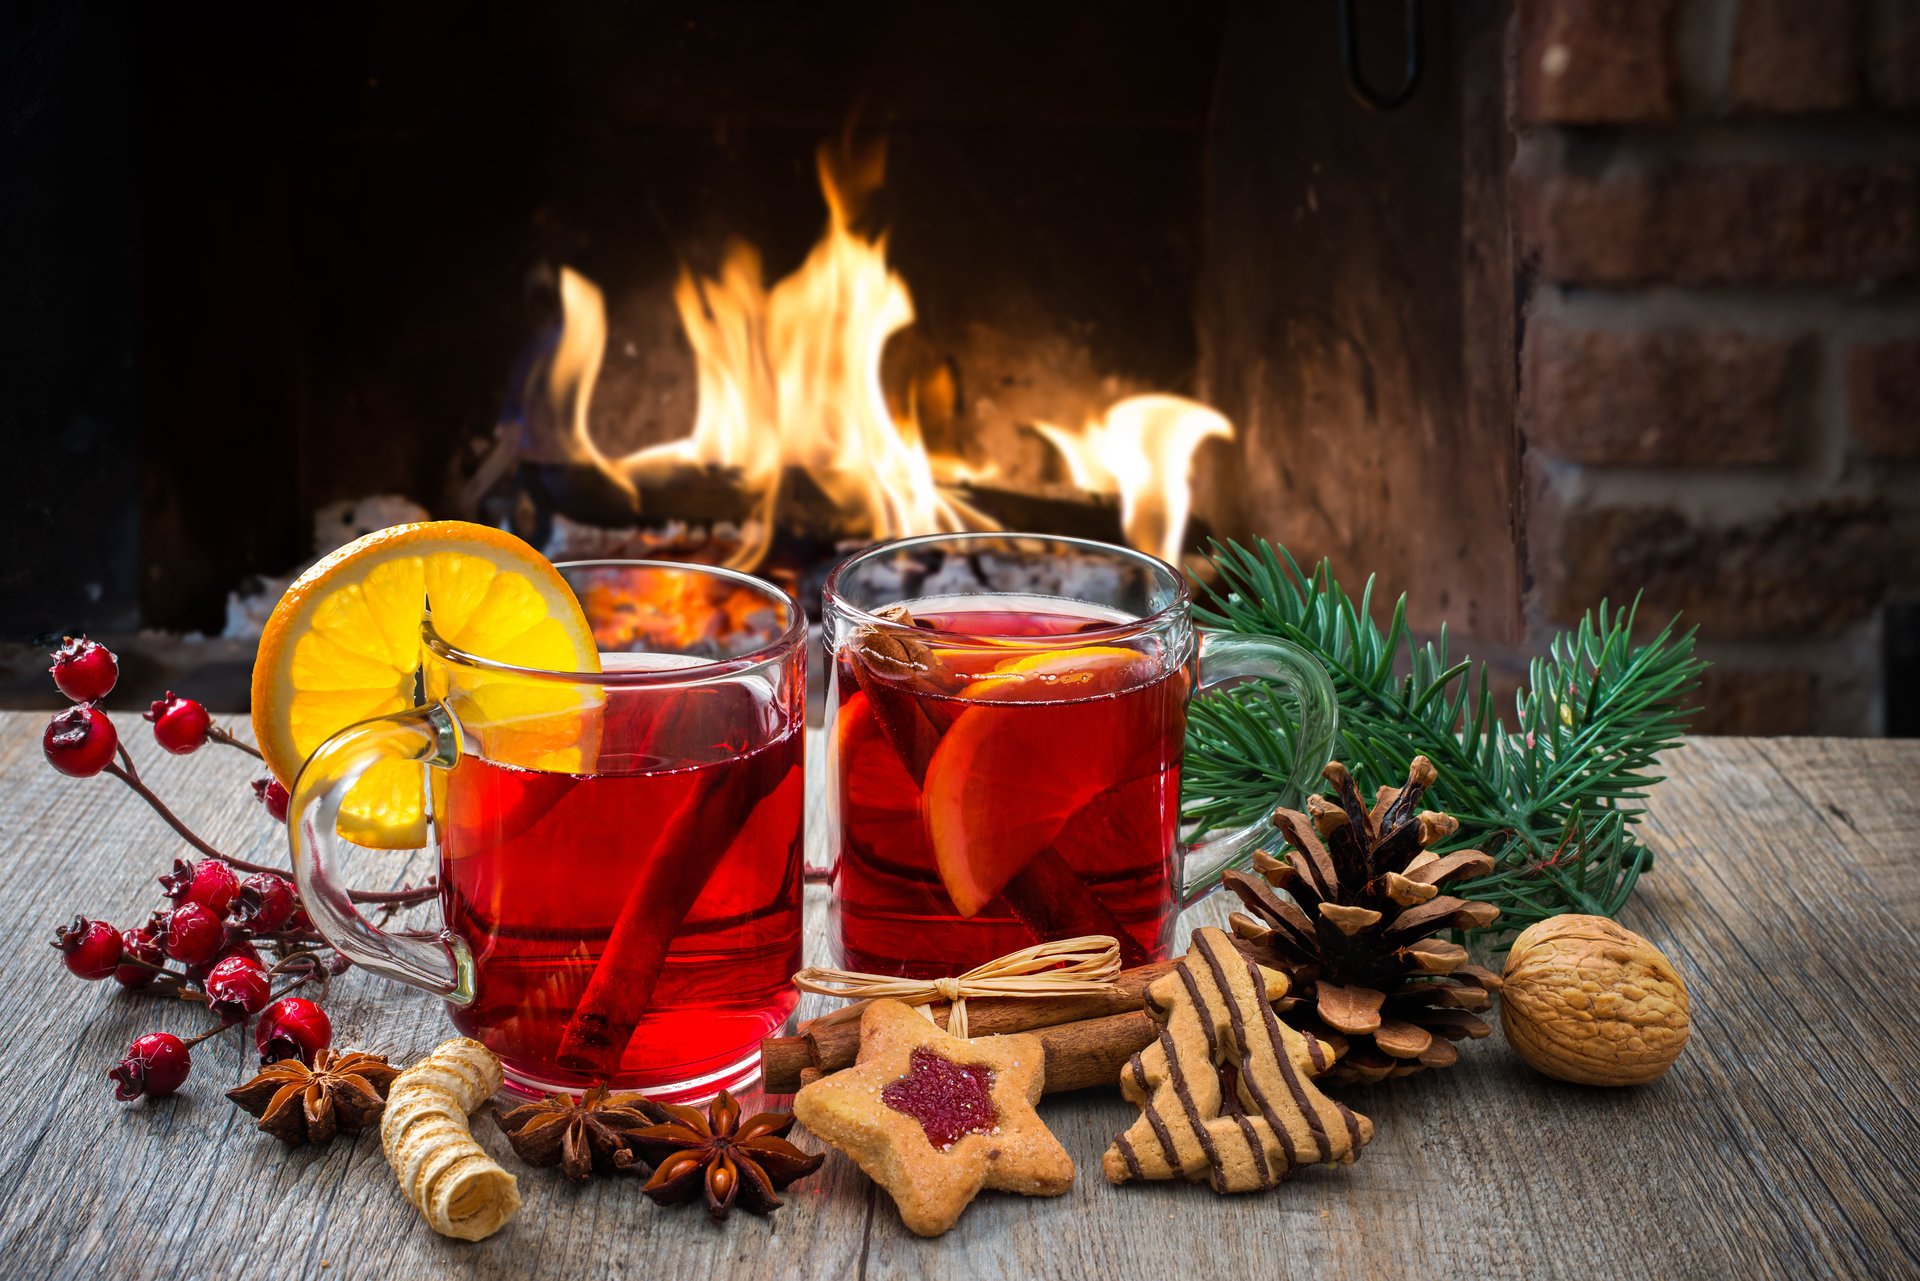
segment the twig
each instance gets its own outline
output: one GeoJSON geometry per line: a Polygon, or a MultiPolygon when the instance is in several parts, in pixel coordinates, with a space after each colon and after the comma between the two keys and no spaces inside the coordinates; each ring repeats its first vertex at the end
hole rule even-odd
{"type": "Polygon", "coordinates": [[[205,855],[221,859],[242,872],[284,875],[282,870],[244,860],[218,850],[193,832],[139,777],[123,746],[119,751],[126,766],[109,763],[103,771],[120,779],[153,808],[159,816],[193,847],[205,855]]]}
{"type": "Polygon", "coordinates": [[[384,904],[395,906],[411,906],[430,901],[440,894],[436,877],[423,887],[405,887],[392,891],[350,890],[348,896],[353,903],[384,904]]]}
{"type": "Polygon", "coordinates": [[[208,739],[239,750],[251,756],[255,759],[264,762],[264,758],[261,752],[251,745],[241,740],[229,732],[217,726],[211,726],[208,732],[208,739]]]}

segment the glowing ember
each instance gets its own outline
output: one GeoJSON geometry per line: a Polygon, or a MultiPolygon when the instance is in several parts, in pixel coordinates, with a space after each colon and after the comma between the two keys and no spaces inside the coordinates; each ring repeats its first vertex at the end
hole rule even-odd
{"type": "MultiPolygon", "coordinates": [[[[559,287],[563,324],[545,386],[552,421],[567,423],[567,455],[598,467],[635,501],[646,479],[669,485],[675,470],[691,465],[723,468],[752,499],[757,515],[726,564],[750,570],[764,559],[788,476],[802,472],[829,502],[845,535],[873,539],[999,527],[952,488],[983,476],[958,458],[930,455],[913,415],[891,412],[881,380],[881,356],[890,337],[915,319],[907,285],[887,266],[885,236],[854,230],[863,206],[882,182],[885,155],[878,145],[858,150],[821,147],[817,167],[829,214],[827,231],[800,268],[768,289],[757,251],[736,241],[713,278],[683,270],[675,289],[676,306],[697,362],[698,411],[687,437],[610,458],[593,442],[588,411],[608,340],[604,300],[593,282],[563,267],[559,287]]],[[[1062,453],[1076,483],[1091,493],[1118,496],[1128,541],[1171,560],[1179,556],[1190,506],[1189,472],[1193,451],[1206,439],[1232,436],[1232,427],[1216,412],[1175,396],[1130,397],[1076,434],[1042,423],[1035,427],[1062,453]]]]}
{"type": "Polygon", "coordinates": [[[776,621],[761,594],[720,579],[689,574],[661,574],[629,578],[615,583],[590,583],[583,594],[587,615],[594,620],[595,644],[604,652],[635,650],[687,651],[703,644],[722,647],[737,637],[761,635],[770,640],[776,621]]]}

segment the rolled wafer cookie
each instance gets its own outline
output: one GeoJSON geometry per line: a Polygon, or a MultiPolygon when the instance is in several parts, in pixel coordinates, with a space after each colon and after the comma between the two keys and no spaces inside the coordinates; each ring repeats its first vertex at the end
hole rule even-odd
{"type": "Polygon", "coordinates": [[[467,1117],[502,1086],[501,1061],[481,1043],[462,1037],[447,1041],[425,1059],[401,1072],[390,1087],[381,1125],[383,1149],[405,1195],[435,1232],[458,1239],[480,1240],[494,1233],[516,1213],[521,1204],[515,1177],[497,1164],[472,1137],[467,1117]]]}

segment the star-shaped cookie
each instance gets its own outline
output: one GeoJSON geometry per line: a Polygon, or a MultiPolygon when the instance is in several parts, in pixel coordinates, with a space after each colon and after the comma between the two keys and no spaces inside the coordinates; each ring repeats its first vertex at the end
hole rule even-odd
{"type": "Polygon", "coordinates": [[[849,1156],[894,1198],[905,1226],[921,1236],[937,1236],[949,1230],[982,1187],[1048,1197],[1066,1192],[1074,1181],[1074,1162],[1035,1113],[1045,1074],[1043,1048],[1037,1037],[1020,1034],[965,1040],[951,1036],[901,1002],[876,999],[862,1014],[860,1050],[855,1066],[805,1086],[794,1099],[794,1113],[808,1129],[849,1156]]]}

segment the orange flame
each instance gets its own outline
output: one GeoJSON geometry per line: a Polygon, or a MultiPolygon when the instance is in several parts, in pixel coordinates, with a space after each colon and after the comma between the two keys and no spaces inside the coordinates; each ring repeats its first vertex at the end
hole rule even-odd
{"type": "Polygon", "coordinates": [[[1133,546],[1178,564],[1191,508],[1191,462],[1196,451],[1208,438],[1232,439],[1233,427],[1223,415],[1201,404],[1170,394],[1132,396],[1112,405],[1100,419],[1087,422],[1076,435],[1050,423],[1033,425],[1061,454],[1075,483],[1091,493],[1118,495],[1125,536],[1133,546]]]}
{"type": "MultiPolygon", "coordinates": [[[[638,507],[640,480],[690,464],[726,468],[753,500],[757,515],[728,565],[752,570],[766,554],[785,479],[793,469],[804,473],[832,503],[847,534],[877,539],[999,526],[948,486],[983,477],[956,459],[930,456],[913,413],[891,413],[881,379],[881,356],[890,337],[915,319],[907,285],[886,263],[886,236],[853,229],[884,174],[884,149],[821,147],[816,166],[829,213],[826,233],[797,270],[768,289],[757,250],[739,241],[730,245],[714,277],[683,269],[673,294],[696,363],[698,406],[694,428],[683,438],[610,458],[594,444],[588,412],[608,340],[604,301],[596,285],[568,267],[559,274],[563,328],[549,367],[547,393],[553,421],[568,423],[566,449],[577,461],[590,462],[621,486],[638,507]]],[[[1129,540],[1144,550],[1177,557],[1191,501],[1188,477],[1192,451],[1201,441],[1233,432],[1224,417],[1171,395],[1121,401],[1076,436],[1050,424],[1038,429],[1062,453],[1075,480],[1091,492],[1118,495],[1129,540]]]]}

